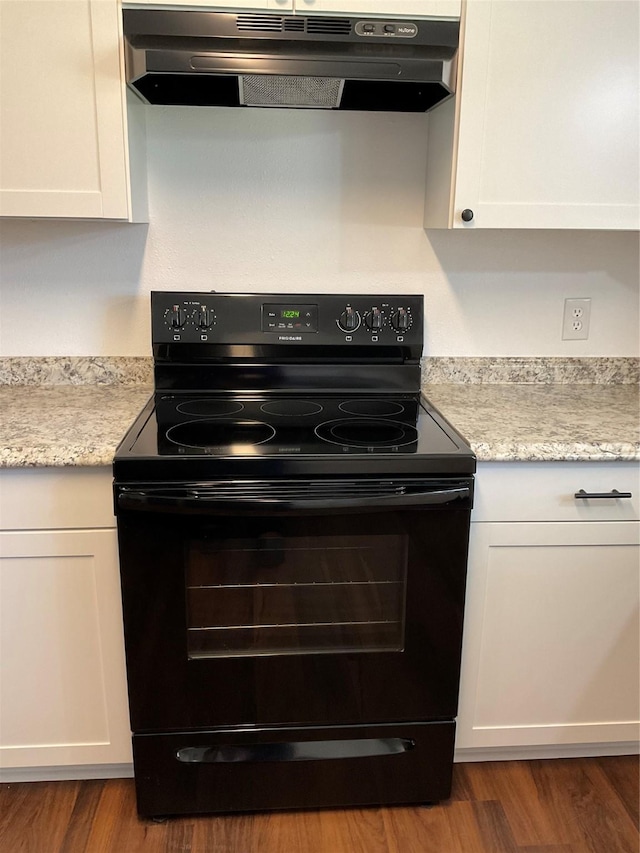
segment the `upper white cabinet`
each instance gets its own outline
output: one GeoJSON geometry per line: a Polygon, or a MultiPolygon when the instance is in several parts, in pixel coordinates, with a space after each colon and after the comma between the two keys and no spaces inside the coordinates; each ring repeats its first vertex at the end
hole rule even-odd
{"type": "Polygon", "coordinates": [[[640,227],[639,200],[639,4],[622,0],[468,0],[463,23],[462,67],[457,96],[430,113],[425,218],[426,228],[557,228],[636,229],[640,227]]]}
{"type": "Polygon", "coordinates": [[[387,17],[395,17],[400,16],[445,17],[460,18],[461,0],[294,0],[296,11],[300,13],[331,13],[349,15],[375,15],[387,17]]]}
{"type": "Polygon", "coordinates": [[[389,17],[409,16],[460,18],[461,0],[231,0],[227,2],[223,0],[174,0],[166,3],[158,0],[134,0],[129,3],[125,2],[125,6],[134,8],[148,6],[189,7],[194,8],[205,7],[212,10],[238,10],[242,9],[262,11],[291,11],[301,14],[319,13],[349,15],[369,15],[389,17]]]}
{"type": "Polygon", "coordinates": [[[156,7],[165,6],[169,8],[188,7],[194,8],[205,7],[212,11],[245,10],[267,11],[271,12],[280,11],[292,11],[295,0],[234,0],[234,2],[225,2],[225,0],[192,0],[170,0],[170,2],[164,3],[158,0],[134,0],[134,2],[124,2],[123,5],[128,8],[133,8],[149,6],[156,7]]]}
{"type": "Polygon", "coordinates": [[[0,0],[0,215],[14,217],[41,217],[134,219],[129,173],[126,104],[122,75],[119,2],[113,0],[0,0]]]}

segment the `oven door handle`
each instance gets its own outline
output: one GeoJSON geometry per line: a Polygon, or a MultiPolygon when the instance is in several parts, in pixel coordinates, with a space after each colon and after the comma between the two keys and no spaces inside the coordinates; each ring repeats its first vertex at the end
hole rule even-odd
{"type": "Polygon", "coordinates": [[[453,487],[423,489],[412,491],[400,486],[394,491],[382,491],[378,494],[352,494],[348,497],[335,497],[322,493],[316,496],[300,496],[301,489],[297,488],[294,494],[273,495],[256,493],[250,489],[241,489],[234,493],[225,489],[163,488],[136,489],[122,488],[117,495],[117,504],[120,509],[195,512],[219,511],[225,508],[242,509],[249,511],[276,511],[338,509],[355,509],[433,506],[471,500],[471,487],[467,485],[457,485],[453,487]]]}

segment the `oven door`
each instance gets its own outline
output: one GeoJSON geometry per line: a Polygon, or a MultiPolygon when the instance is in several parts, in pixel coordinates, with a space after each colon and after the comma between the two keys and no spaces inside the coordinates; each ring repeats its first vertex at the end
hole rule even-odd
{"type": "Polygon", "coordinates": [[[413,480],[236,481],[174,486],[152,485],[116,486],[116,494],[131,721],[134,733],[229,726],[322,725],[451,719],[456,715],[472,478],[453,481],[413,480]]]}

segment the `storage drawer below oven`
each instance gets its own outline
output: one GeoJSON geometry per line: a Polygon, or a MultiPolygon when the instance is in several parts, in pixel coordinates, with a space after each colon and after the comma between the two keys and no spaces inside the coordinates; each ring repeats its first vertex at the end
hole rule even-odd
{"type": "Polygon", "coordinates": [[[427,723],[315,728],[275,728],[245,731],[220,731],[133,735],[138,811],[143,816],[321,807],[376,805],[435,802],[450,795],[455,728],[453,721],[427,723]]]}

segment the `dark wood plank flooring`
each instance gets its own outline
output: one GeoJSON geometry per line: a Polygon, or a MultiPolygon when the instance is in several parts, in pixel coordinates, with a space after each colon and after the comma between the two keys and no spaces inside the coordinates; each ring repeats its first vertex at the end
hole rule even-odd
{"type": "Polygon", "coordinates": [[[401,807],[184,818],[157,823],[137,818],[133,780],[1,784],[0,789],[0,853],[639,853],[639,764],[637,755],[607,758],[540,760],[455,765],[452,799],[435,807],[401,807]]]}

